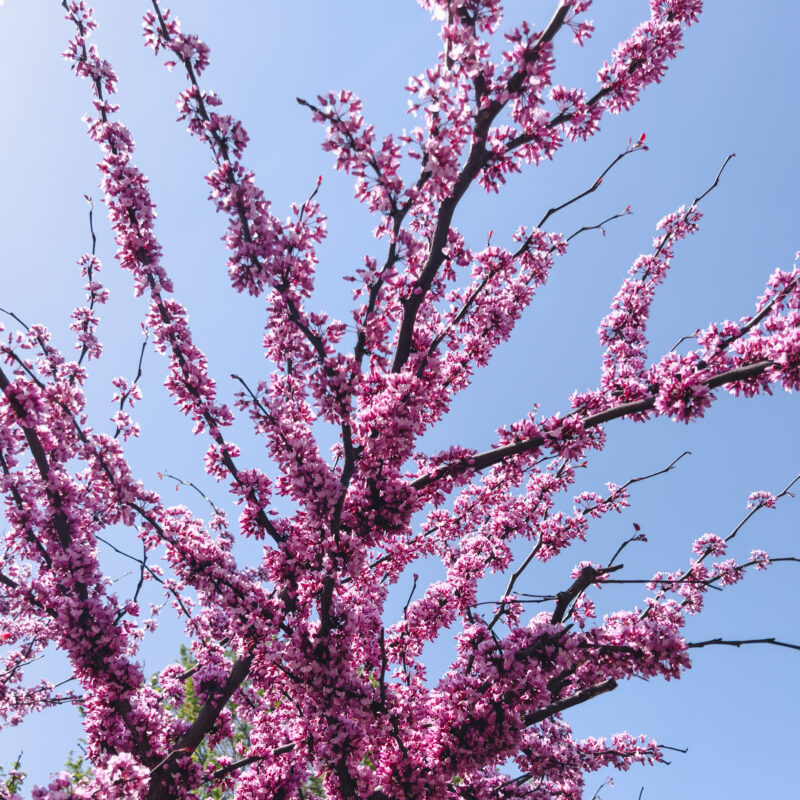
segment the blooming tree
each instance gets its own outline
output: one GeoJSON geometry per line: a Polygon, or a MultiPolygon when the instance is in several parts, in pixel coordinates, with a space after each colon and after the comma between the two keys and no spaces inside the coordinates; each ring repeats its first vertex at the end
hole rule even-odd
{"type": "MultiPolygon", "coordinates": [[[[675,245],[699,229],[702,202],[722,173],[691,202],[661,219],[651,249],[633,262],[597,332],[604,350],[598,387],[570,395],[560,413],[531,413],[498,429],[493,447],[479,452],[458,444],[429,453],[419,443],[502,344],[575,236],[602,227],[631,209],[565,236],[547,226],[553,214],[596,190],[618,162],[646,149],[646,136],[634,139],[583,192],[515,231],[499,231],[479,247],[453,223],[468,193],[502,191],[504,182],[597,132],[605,115],[625,113],[649,85],[660,81],[701,11],[701,0],[649,0],[649,15],[600,65],[593,92],[554,82],[556,42],[591,37],[590,0],[560,0],[546,24],[508,23],[498,0],[419,0],[440,27],[441,51],[435,64],[408,83],[414,128],[380,139],[349,90],[299,101],[325,130],[324,148],[355,181],[355,196],[379,220],[374,232],[382,257],[367,256],[349,280],[355,304],[347,324],[309,308],[325,221],[315,190],[279,220],[245,160],[249,134],[203,81],[210,49],[155,0],[143,17],[145,43],[183,79],[178,116],[210,155],[209,198],[224,220],[228,275],[234,291],[265,299],[264,349],[272,371],[258,382],[234,375],[238,393],[226,403],[173,289],[155,227],[155,205],[115,98],[117,75],[93,42],[97,22],[84,2],[62,2],[71,34],[64,56],[87,89],[87,135],[98,146],[100,183],[120,262],[146,306],[144,326],[150,345],[167,359],[166,391],[207,445],[204,470],[229,491],[237,520],[215,505],[208,519],[169,503],[132,473],[124,443],[140,433],[134,414],[140,379],[115,378],[113,429],[109,434],[90,424],[84,392],[88,366],[102,354],[97,313],[108,297],[94,250],[79,259],[87,301],[71,315],[76,354],[60,353],[46,327],[15,318],[2,339],[0,473],[7,525],[0,559],[1,719],[14,726],[27,714],[68,701],[84,712],[87,766],[59,775],[34,798],[264,797],[530,799],[582,797],[586,773],[664,759],[657,741],[623,732],[595,739],[575,736],[564,714],[636,677],[676,678],[690,666],[689,651],[713,642],[686,642],[686,617],[701,612],[707,589],[727,587],[772,563],[766,551],[728,552],[741,526],[725,537],[707,533],[688,546],[685,560],[647,578],[640,606],[597,617],[594,598],[600,587],[622,579],[621,552],[645,537],[638,525],[605,563],[579,562],[560,590],[539,597],[525,593],[527,573],[586,537],[593,521],[628,507],[631,481],[591,492],[577,485],[579,468],[606,444],[605,424],[615,420],[696,422],[724,390],[742,398],[800,387],[800,269],[773,271],[749,316],[712,323],[667,353],[648,353],[647,325],[654,293],[667,276],[675,245]],[[158,607],[142,611],[138,597],[144,585],[157,584],[184,625],[190,650],[150,681],[136,656],[143,640],[156,627],[158,607]],[[114,594],[100,562],[101,542],[122,541],[127,528],[137,539],[138,586],[128,600],[114,594]],[[67,655],[75,682],[62,686],[28,677],[28,665],[53,646],[67,655]],[[249,461],[230,434],[235,418],[248,420],[267,453],[269,466],[249,461]],[[454,641],[453,662],[440,678],[426,672],[423,648],[450,635],[454,641]],[[479,603],[478,588],[489,573],[507,573],[506,590],[487,607],[479,603]],[[244,538],[262,545],[258,562],[238,564],[233,547],[244,538]],[[417,563],[438,559],[445,577],[424,586],[417,563]],[[404,580],[414,587],[404,607],[387,606],[390,589],[404,580]],[[323,447],[325,425],[339,433],[329,455],[323,447]]],[[[790,493],[753,492],[747,519],[790,493]]]]}

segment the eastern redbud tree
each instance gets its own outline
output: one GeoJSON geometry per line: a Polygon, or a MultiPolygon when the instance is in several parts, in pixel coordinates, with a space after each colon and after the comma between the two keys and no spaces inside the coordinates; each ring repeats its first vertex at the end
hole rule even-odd
{"type": "MultiPolygon", "coordinates": [[[[555,80],[556,55],[591,38],[590,0],[562,0],[537,22],[505,19],[500,0],[418,0],[439,27],[441,50],[434,64],[407,83],[412,114],[407,130],[383,136],[367,121],[358,96],[345,90],[298,100],[321,129],[334,167],[355,178],[355,197],[376,220],[373,249],[345,279],[353,297],[351,316],[343,322],[312,306],[318,257],[326,232],[321,179],[280,219],[247,162],[248,133],[204,81],[211,49],[156,0],[143,16],[145,43],[181,81],[177,116],[209,158],[208,197],[220,216],[232,291],[264,299],[263,349],[269,368],[264,376],[213,374],[172,284],[155,223],[155,203],[116,95],[117,75],[102,51],[94,13],[84,2],[63,2],[67,62],[86,90],[87,136],[97,147],[100,186],[120,268],[128,271],[143,311],[144,347],[164,355],[166,392],[205,444],[204,471],[217,482],[206,516],[161,498],[150,476],[135,475],[125,450],[141,431],[136,419],[140,374],[114,380],[112,429],[90,418],[85,391],[88,373],[102,352],[99,312],[109,297],[95,248],[78,259],[87,301],[72,313],[73,352],[60,350],[48,329],[6,309],[0,378],[0,478],[6,523],[0,555],[0,717],[6,726],[53,705],[74,704],[82,712],[86,757],[32,792],[35,798],[181,798],[185,797],[517,800],[582,797],[588,773],[665,760],[663,745],[643,735],[577,736],[569,725],[570,710],[616,690],[629,678],[676,678],[689,668],[692,648],[747,641],[688,639],[686,620],[702,611],[706,594],[791,557],[741,545],[741,523],[726,535],[687,536],[684,560],[650,575],[625,575],[623,557],[646,546],[646,531],[632,519],[602,561],[580,560],[550,589],[531,577],[549,561],[586,538],[600,519],[627,508],[635,482],[671,471],[676,461],[637,478],[587,488],[580,473],[607,443],[607,423],[646,424],[662,416],[680,425],[701,421],[721,392],[743,398],[800,387],[800,269],[774,270],[746,316],[708,323],[664,352],[648,352],[648,322],[656,290],[666,280],[676,245],[699,230],[703,201],[718,185],[731,157],[713,166],[694,200],[661,218],[651,246],[631,264],[597,329],[603,352],[596,387],[574,391],[557,411],[537,408],[502,426],[484,451],[457,442],[433,452],[421,441],[509,336],[576,237],[597,235],[631,208],[563,234],[550,218],[598,190],[619,164],[648,150],[647,136],[636,134],[582,189],[514,230],[461,230],[456,223],[465,197],[503,192],[505,184],[597,134],[606,115],[625,114],[662,77],[703,10],[701,0],[649,0],[649,16],[599,64],[594,87],[578,89],[555,80]],[[170,609],[184,627],[188,648],[151,679],[141,664],[141,647],[170,609]],[[597,591],[628,581],[641,589],[638,605],[600,615],[597,591]],[[129,596],[118,592],[103,564],[109,547],[133,561],[136,579],[129,596]],[[55,649],[66,655],[72,673],[63,685],[30,672],[39,657],[55,649]],[[424,656],[436,642],[450,642],[450,665],[435,675],[424,656]],[[245,422],[266,453],[235,441],[245,422]],[[163,599],[148,609],[140,602],[148,592],[163,599]],[[427,579],[435,560],[442,579],[427,579]]],[[[750,494],[745,521],[789,496],[791,484],[750,494]]],[[[19,798],[20,774],[12,769],[5,794],[19,798]]],[[[142,428],[156,449],[159,431],[142,428]]]]}

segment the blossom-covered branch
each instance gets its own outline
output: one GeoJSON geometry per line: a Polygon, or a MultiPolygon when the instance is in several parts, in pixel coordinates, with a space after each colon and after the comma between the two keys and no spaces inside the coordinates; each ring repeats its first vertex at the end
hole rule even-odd
{"type": "Polygon", "coordinates": [[[100,184],[120,267],[132,274],[135,297],[144,297],[144,337],[134,379],[114,378],[110,435],[90,423],[87,374],[103,356],[97,308],[106,302],[91,215],[92,250],[79,259],[87,299],[71,316],[75,359],[63,355],[45,326],[19,324],[0,344],[0,483],[7,525],[0,551],[0,722],[16,724],[25,714],[65,702],[81,706],[87,743],[87,767],[56,775],[37,799],[168,800],[194,797],[367,800],[579,800],[592,771],[663,761],[665,747],[643,735],[577,736],[568,724],[572,710],[622,688],[632,678],[676,679],[691,666],[689,649],[762,643],[798,649],[781,638],[687,640],[686,623],[703,608],[704,595],[794,556],[772,557],[757,546],[744,556],[734,552],[744,522],[792,493],[753,492],[745,519],[724,538],[708,532],[694,538],[687,566],[647,577],[641,606],[598,613],[598,593],[631,582],[621,557],[648,543],[637,522],[632,537],[603,546],[604,559],[568,567],[551,593],[527,592],[532,570],[589,539],[598,520],[627,511],[633,483],[666,475],[679,461],[623,483],[582,486],[581,471],[615,432],[613,420],[698,422],[721,389],[742,397],[800,388],[800,269],[775,270],[749,316],[710,324],[665,354],[648,352],[649,311],[682,241],[699,229],[699,204],[718,183],[726,162],[705,192],[660,220],[651,249],[635,260],[598,328],[602,349],[596,387],[563,398],[563,414],[534,405],[498,430],[492,447],[479,452],[461,442],[427,453],[425,437],[513,331],[577,235],[629,214],[631,207],[567,236],[551,228],[556,214],[599,191],[617,163],[647,149],[643,133],[564,199],[552,199],[516,229],[472,232],[455,227],[470,191],[499,192],[511,174],[525,175],[569,144],[595,136],[605,115],[626,112],[649,86],[661,81],[702,9],[700,0],[649,0],[649,16],[599,67],[595,92],[554,82],[569,34],[580,47],[593,32],[589,0],[559,0],[543,24],[505,22],[500,0],[419,0],[439,24],[441,48],[434,64],[407,84],[415,128],[380,137],[356,94],[346,89],[299,101],[326,130],[322,147],[355,182],[354,196],[374,218],[380,258],[370,252],[346,280],[353,285],[352,325],[310,309],[326,227],[318,178],[281,222],[244,156],[249,138],[244,125],[205,84],[212,50],[155,0],[143,18],[145,44],[182,77],[177,116],[211,156],[206,181],[228,254],[214,268],[227,271],[233,291],[263,298],[265,374],[219,377],[198,345],[166,269],[148,179],[134,160],[134,134],[118,120],[115,70],[93,44],[98,23],[83,0],[61,0],[72,35],[64,56],[91,92],[88,136],[100,149],[100,184]],[[185,469],[135,477],[126,449],[147,430],[135,420],[145,349],[150,343],[165,357],[165,392],[208,446],[200,467],[217,483],[213,493],[185,469]],[[182,623],[190,648],[148,680],[138,650],[168,607],[182,623]],[[76,689],[38,679],[32,667],[53,645],[66,654],[76,689]],[[199,493],[208,521],[181,505],[171,506],[146,484],[162,477],[199,493]],[[239,415],[247,419],[267,458],[250,468],[228,433],[239,415]],[[131,597],[119,599],[104,569],[108,551],[134,562],[131,597]],[[502,573],[506,589],[485,616],[479,594],[490,573],[502,573]],[[436,675],[425,648],[451,637],[450,664],[436,675]],[[441,579],[429,581],[420,565],[429,558],[441,565],[441,579]],[[139,608],[155,592],[149,616],[139,608]]]}

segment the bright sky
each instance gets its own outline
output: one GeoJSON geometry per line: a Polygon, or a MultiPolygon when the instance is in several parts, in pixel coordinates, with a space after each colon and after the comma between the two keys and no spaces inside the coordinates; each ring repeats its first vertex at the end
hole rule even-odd
{"type": "MultiPolygon", "coordinates": [[[[797,3],[774,0],[765,11],[744,0],[710,3],[662,85],[651,87],[633,112],[607,120],[591,143],[568,146],[551,162],[514,178],[500,198],[473,193],[455,220],[472,245],[484,241],[491,228],[496,242],[507,243],[513,230],[587,187],[630,139],[645,131],[650,150],[627,158],[592,197],[550,220],[554,229],[568,233],[632,205],[634,215],[576,240],[516,332],[427,445],[432,449],[455,443],[481,448],[491,444],[494,429],[525,414],[536,401],[547,414],[568,407],[569,393],[597,385],[601,352],[594,333],[632,259],[649,248],[657,219],[705,190],[728,153],[738,154],[702,208],[705,215],[699,234],[682,244],[653,311],[652,358],[704,324],[749,313],[772,268],[790,266],[798,249],[797,89],[800,71],[796,56],[797,3]]],[[[322,249],[316,305],[348,321],[349,286],[339,279],[359,266],[363,253],[380,254],[369,233],[376,221],[351,200],[351,179],[331,171],[331,158],[318,148],[323,134],[294,99],[346,87],[363,97],[365,115],[381,134],[415,125],[406,114],[405,79],[429,66],[437,50],[436,29],[413,0],[268,3],[176,0],[171,6],[185,27],[212,45],[212,64],[202,83],[220,93],[227,111],[242,118],[252,138],[246,159],[281,217],[290,202],[305,200],[322,173],[321,205],[329,218],[329,238],[322,249]]],[[[83,300],[75,261],[89,246],[85,193],[97,197],[96,152],[80,120],[90,109],[89,86],[76,80],[60,57],[71,32],[57,0],[9,0],[0,11],[0,92],[6,110],[0,132],[4,273],[0,304],[30,322],[44,322],[67,348],[69,312],[83,300]]],[[[524,592],[563,589],[571,567],[581,559],[606,560],[638,522],[650,541],[624,558],[628,578],[686,565],[692,540],[708,530],[724,535],[743,517],[747,495],[755,489],[780,490],[800,469],[798,397],[782,394],[754,401],[721,399],[699,425],[616,423],[608,426],[609,449],[593,461],[578,489],[594,489],[663,468],[684,450],[693,451],[673,473],[635,487],[630,511],[593,528],[589,542],[528,577],[524,592]]],[[[690,748],[669,767],[641,768],[620,776],[602,798],[644,798],[789,796],[796,779],[797,653],[766,647],[696,650],[694,669],[676,683],[635,681],[565,716],[582,736],[641,731],[670,746],[690,748]]],[[[96,44],[120,75],[120,119],[130,126],[138,147],[137,163],[151,177],[166,265],[224,395],[232,396],[232,371],[257,380],[267,370],[260,353],[261,303],[229,291],[220,239],[225,226],[206,199],[207,153],[175,123],[174,97],[183,86],[178,71],[170,75],[142,44],[140,18],[148,3],[96,0],[96,44]]],[[[690,625],[689,639],[773,637],[800,642],[792,566],[776,566],[709,600],[706,613],[690,625]]],[[[188,426],[163,397],[164,360],[149,351],[145,359],[144,400],[136,410],[144,435],[129,451],[140,478],[155,488],[159,469],[196,481],[218,500],[223,494],[201,472],[204,443],[192,442],[188,426]]],[[[113,300],[101,313],[106,356],[92,371],[94,425],[108,425],[111,376],[135,374],[144,303],[132,300],[129,277],[115,268],[113,241],[99,207],[96,222],[104,280],[113,300]]],[[[79,730],[75,715],[62,708],[0,732],[0,764],[6,766],[23,749],[23,767],[41,784],[76,746],[79,730]]],[[[560,81],[592,89],[596,71],[616,43],[649,14],[646,0],[618,0],[592,9],[598,32],[582,51],[563,36],[556,51],[560,81]]],[[[787,498],[777,511],[763,513],[740,534],[739,556],[759,546],[776,556],[796,555],[798,503],[787,498]]],[[[178,629],[167,625],[142,652],[149,673],[176,657],[178,629]]],[[[555,0],[508,3],[509,19],[546,23],[555,0]]],[[[642,590],[607,587],[599,598],[607,611],[641,602],[642,590]]],[[[108,569],[123,595],[130,583],[126,561],[108,557],[108,569]]],[[[67,667],[56,658],[37,666],[54,681],[68,677],[67,667]]],[[[431,652],[433,676],[446,667],[443,652],[431,652]]],[[[203,510],[183,489],[174,500],[203,510]]],[[[264,451],[252,443],[244,451],[255,460],[264,451]]],[[[482,599],[495,599],[499,588],[489,585],[482,599]]]]}

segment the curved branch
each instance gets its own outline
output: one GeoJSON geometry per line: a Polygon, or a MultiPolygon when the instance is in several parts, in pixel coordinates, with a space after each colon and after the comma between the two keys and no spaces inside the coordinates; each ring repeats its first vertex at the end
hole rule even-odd
{"type": "MultiPolygon", "coordinates": [[[[545,436],[536,436],[479,453],[466,459],[442,466],[432,473],[420,477],[410,483],[411,488],[418,491],[424,489],[444,477],[457,475],[469,470],[479,471],[518,455],[539,449],[546,441],[545,436]]],[[[621,404],[583,418],[583,428],[590,429],[622,417],[643,413],[652,410],[655,404],[656,394],[652,393],[650,397],[621,404]]],[[[737,367],[718,374],[702,382],[709,389],[714,389],[726,384],[758,376],[774,363],[768,359],[754,363],[737,367]]]]}
{"type": "MultiPolygon", "coordinates": [[[[414,283],[412,292],[403,302],[404,310],[398,333],[397,347],[391,369],[392,374],[401,371],[410,355],[414,329],[417,315],[438,271],[445,259],[444,250],[455,210],[469,187],[485,165],[489,156],[486,145],[491,124],[507,103],[495,99],[486,108],[476,112],[471,146],[465,163],[455,182],[451,195],[442,201],[438,212],[428,258],[420,275],[414,283]]],[[[572,5],[571,0],[562,0],[548,24],[526,58],[526,68],[517,70],[507,82],[505,95],[512,96],[520,91],[528,74],[527,66],[538,59],[543,45],[550,42],[561,28],[572,5]]]]}
{"type": "Polygon", "coordinates": [[[752,644],[767,644],[791,649],[800,651],[800,645],[785,642],[777,640],[773,637],[744,640],[725,640],[720,637],[700,642],[687,643],[687,648],[700,648],[713,645],[723,645],[735,647],[752,644]]]}
{"type": "Polygon", "coordinates": [[[538,711],[528,714],[523,718],[526,726],[533,725],[567,709],[588,701],[600,695],[614,690],[618,686],[616,679],[608,679],[599,683],[581,690],[538,711]]]}

